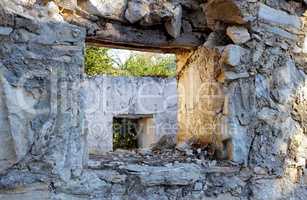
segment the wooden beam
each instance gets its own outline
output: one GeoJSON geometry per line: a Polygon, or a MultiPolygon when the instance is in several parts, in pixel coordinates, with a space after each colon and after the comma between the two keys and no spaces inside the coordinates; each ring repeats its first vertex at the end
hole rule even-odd
{"type": "Polygon", "coordinates": [[[118,23],[106,23],[102,26],[99,26],[99,30],[97,30],[95,35],[87,37],[86,42],[93,45],[100,46],[116,48],[121,48],[135,50],[149,51],[169,53],[173,53],[179,50],[185,49],[190,50],[195,49],[200,46],[205,42],[205,36],[198,33],[194,33],[182,34],[178,39],[173,39],[167,36],[164,30],[154,29],[142,29],[130,26],[123,25],[118,23]]]}

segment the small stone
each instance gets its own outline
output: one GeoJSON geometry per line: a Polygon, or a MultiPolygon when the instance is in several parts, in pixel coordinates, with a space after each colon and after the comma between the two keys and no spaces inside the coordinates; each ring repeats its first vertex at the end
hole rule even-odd
{"type": "Polygon", "coordinates": [[[155,151],[169,149],[175,149],[177,140],[177,136],[174,134],[170,134],[162,136],[158,142],[154,144],[153,145],[152,150],[155,151]]]}
{"type": "Polygon", "coordinates": [[[127,5],[127,0],[115,0],[117,1],[111,0],[88,0],[86,1],[81,1],[80,5],[79,6],[90,14],[109,19],[121,21],[125,21],[124,19],[124,15],[127,5]]]}
{"type": "Polygon", "coordinates": [[[306,186],[307,184],[307,168],[304,173],[304,177],[303,181],[306,186]]]}
{"type": "Polygon", "coordinates": [[[263,175],[267,174],[265,169],[264,169],[261,167],[255,167],[254,170],[255,174],[259,175],[263,175]]]}
{"type": "Polygon", "coordinates": [[[180,143],[176,146],[176,150],[183,152],[184,152],[188,149],[191,149],[191,146],[185,142],[184,143],[180,143]]]}
{"type": "Polygon", "coordinates": [[[141,148],[143,149],[138,149],[138,153],[142,155],[147,156],[151,155],[152,152],[151,149],[147,148],[141,148]]]}
{"type": "Polygon", "coordinates": [[[194,188],[195,191],[201,191],[203,188],[203,183],[201,182],[196,182],[194,188]]]}
{"type": "Polygon", "coordinates": [[[226,71],[225,73],[224,71],[224,79],[227,80],[234,80],[242,78],[247,78],[249,77],[249,73],[246,72],[238,73],[230,71],[226,71]]]}
{"type": "Polygon", "coordinates": [[[60,22],[64,22],[64,18],[59,14],[54,14],[50,16],[50,19],[56,21],[60,22]]]}
{"type": "Polygon", "coordinates": [[[37,0],[13,0],[13,2],[19,5],[28,6],[28,7],[33,6],[34,3],[35,5],[36,1],[37,0]]]}
{"type": "Polygon", "coordinates": [[[198,159],[197,160],[196,158],[195,163],[200,165],[204,162],[202,160],[198,159]]]}
{"type": "Polygon", "coordinates": [[[243,27],[236,26],[232,26],[227,28],[227,34],[235,44],[242,44],[250,40],[250,35],[247,29],[243,27]]]}
{"type": "Polygon", "coordinates": [[[13,30],[12,28],[8,27],[0,27],[0,35],[2,35],[6,36],[10,34],[13,30]]]}
{"type": "Polygon", "coordinates": [[[275,123],[278,118],[280,115],[280,113],[279,112],[275,110],[270,108],[264,107],[263,109],[259,111],[257,115],[258,119],[259,119],[269,124],[271,124],[275,123]]]}
{"type": "Polygon", "coordinates": [[[179,161],[175,161],[174,164],[175,165],[177,165],[181,163],[179,161]]]}
{"type": "Polygon", "coordinates": [[[50,1],[52,2],[48,2],[47,7],[46,5],[48,12],[48,14],[51,16],[55,14],[58,14],[60,12],[59,7],[54,3],[56,2],[50,1]]]}
{"type": "MultiPolygon", "coordinates": [[[[296,45],[295,45],[292,50],[293,53],[297,53],[298,54],[302,52],[302,48],[301,48],[296,45]]],[[[307,51],[307,44],[306,46],[306,53],[307,51]]]]}
{"type": "Polygon", "coordinates": [[[167,167],[172,167],[174,165],[172,163],[168,163],[163,166],[167,167]]]}
{"type": "Polygon", "coordinates": [[[227,64],[231,66],[236,66],[241,64],[241,59],[242,61],[243,56],[247,54],[247,50],[237,45],[228,45],[224,50],[222,54],[222,55],[221,59],[224,64],[227,64]]]}
{"type": "Polygon", "coordinates": [[[191,33],[193,30],[192,25],[190,24],[191,23],[185,20],[183,20],[182,23],[182,28],[184,33],[191,33]]]}
{"type": "Polygon", "coordinates": [[[132,24],[137,22],[144,18],[150,11],[148,3],[145,2],[147,1],[132,1],[128,3],[128,7],[126,11],[125,12],[125,18],[132,24]]]}
{"type": "Polygon", "coordinates": [[[58,6],[55,2],[51,1],[50,3],[49,1],[47,5],[46,5],[48,13],[48,16],[42,17],[43,20],[47,21],[51,20],[60,22],[64,22],[64,18],[59,14],[60,12],[60,10],[58,6]]]}
{"type": "Polygon", "coordinates": [[[77,38],[81,35],[81,31],[77,29],[74,29],[72,32],[72,36],[75,38],[77,38]]]}
{"type": "Polygon", "coordinates": [[[207,164],[209,164],[209,167],[213,167],[217,165],[217,161],[215,160],[213,160],[207,164]]]}
{"type": "Polygon", "coordinates": [[[302,52],[306,54],[307,52],[307,36],[305,36],[303,46],[302,52]]]}
{"type": "Polygon", "coordinates": [[[191,149],[189,149],[185,151],[186,155],[189,156],[193,156],[194,154],[193,155],[193,150],[191,149]]]}
{"type": "Polygon", "coordinates": [[[174,38],[176,38],[180,36],[182,23],[182,7],[180,6],[178,6],[174,9],[173,18],[165,23],[165,27],[168,34],[174,38]]]}

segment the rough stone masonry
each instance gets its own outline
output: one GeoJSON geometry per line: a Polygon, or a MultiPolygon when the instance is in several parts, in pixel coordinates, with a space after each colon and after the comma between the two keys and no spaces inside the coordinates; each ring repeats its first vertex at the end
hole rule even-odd
{"type": "Polygon", "coordinates": [[[306,120],[307,84],[306,51],[306,1],[266,0],[207,0],[141,1],[135,0],[101,1],[95,0],[51,2],[22,0],[0,1],[0,56],[1,60],[0,111],[1,134],[0,139],[0,199],[7,199],[183,199],[251,199],[260,200],[307,199],[307,143],[306,120]],[[178,58],[177,73],[179,97],[179,120],[178,153],[175,149],[161,154],[154,152],[115,152],[99,158],[87,159],[87,129],[84,120],[84,107],[80,92],[83,79],[83,50],[85,42],[103,46],[176,53],[178,58]],[[206,161],[203,149],[183,148],[190,139],[198,140],[203,144],[211,145],[220,155],[206,161]],[[215,161],[218,157],[227,161],[215,161]]]}

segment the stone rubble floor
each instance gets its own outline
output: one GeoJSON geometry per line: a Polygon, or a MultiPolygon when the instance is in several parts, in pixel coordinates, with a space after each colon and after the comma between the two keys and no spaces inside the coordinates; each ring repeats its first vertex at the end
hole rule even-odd
{"type": "Polygon", "coordinates": [[[220,168],[227,167],[231,167],[236,168],[241,166],[236,163],[229,161],[224,161],[210,160],[207,156],[207,158],[200,152],[195,151],[188,154],[184,152],[169,149],[161,151],[156,151],[154,152],[148,149],[131,150],[131,151],[119,149],[113,152],[108,152],[101,155],[97,155],[91,154],[89,158],[88,167],[90,169],[95,169],[110,168],[115,169],[121,166],[133,165],[150,166],[162,166],[169,167],[173,165],[182,164],[195,164],[204,168],[213,168],[218,166],[220,168]]]}

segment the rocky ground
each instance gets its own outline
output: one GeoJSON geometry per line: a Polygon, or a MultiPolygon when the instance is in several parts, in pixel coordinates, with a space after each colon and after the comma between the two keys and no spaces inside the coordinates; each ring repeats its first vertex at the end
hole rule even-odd
{"type": "Polygon", "coordinates": [[[217,166],[227,166],[238,167],[239,165],[234,163],[230,161],[223,161],[211,160],[208,155],[207,157],[205,152],[200,149],[194,150],[189,150],[185,152],[177,150],[168,149],[161,151],[153,151],[149,149],[131,150],[133,151],[123,150],[120,149],[113,152],[106,153],[103,155],[90,155],[90,158],[88,167],[91,169],[112,168],[116,168],[124,165],[128,165],[132,164],[144,166],[171,166],[182,163],[193,164],[199,165],[201,167],[205,168],[217,166]]]}

